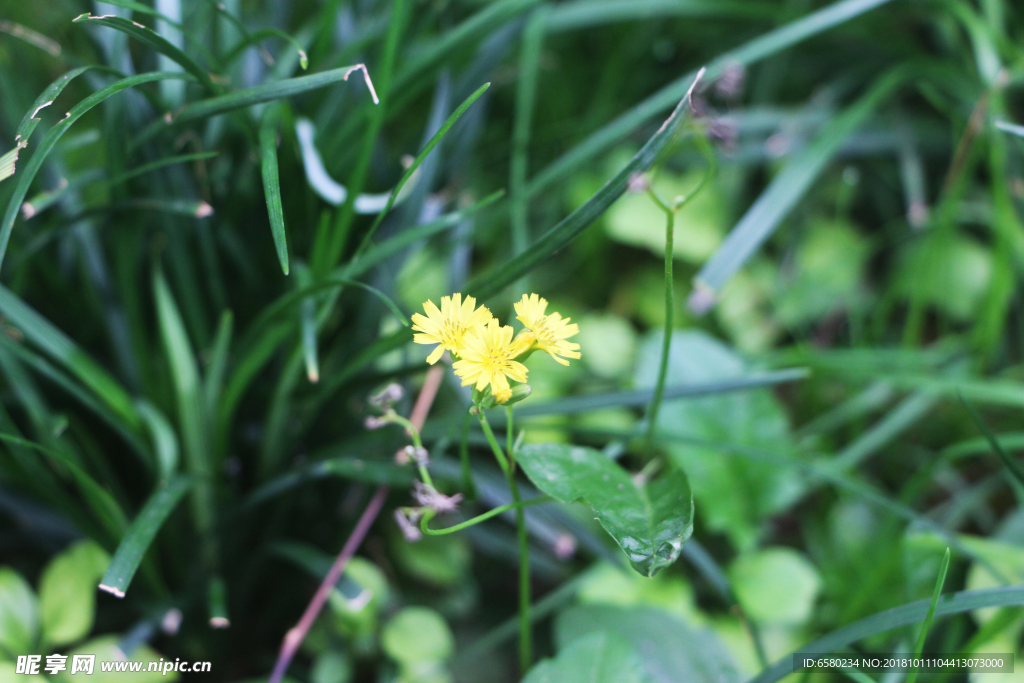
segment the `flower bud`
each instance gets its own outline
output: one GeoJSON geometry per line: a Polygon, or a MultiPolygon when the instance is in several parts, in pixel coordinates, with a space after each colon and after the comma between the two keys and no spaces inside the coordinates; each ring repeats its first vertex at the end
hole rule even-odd
{"type": "Polygon", "coordinates": [[[373,416],[369,416],[365,419],[364,424],[365,428],[369,430],[376,430],[388,424],[388,420],[382,417],[373,416]]]}
{"type": "Polygon", "coordinates": [[[533,391],[529,384],[521,384],[512,388],[511,396],[505,404],[506,405],[512,405],[521,401],[529,397],[533,391]]]}

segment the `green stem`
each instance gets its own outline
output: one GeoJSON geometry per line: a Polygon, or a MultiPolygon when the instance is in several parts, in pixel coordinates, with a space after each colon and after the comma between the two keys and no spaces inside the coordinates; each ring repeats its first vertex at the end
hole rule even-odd
{"type": "Polygon", "coordinates": [[[503,505],[458,524],[441,529],[429,529],[428,524],[435,515],[433,510],[427,511],[421,520],[420,525],[421,531],[427,535],[445,535],[456,532],[483,522],[507,511],[541,503],[551,500],[546,496],[540,496],[527,501],[515,502],[503,505]]]}
{"type": "Polygon", "coordinates": [[[507,450],[510,461],[510,467],[507,474],[516,514],[520,577],[519,596],[519,651],[521,675],[525,676],[532,662],[532,639],[530,609],[530,582],[528,537],[523,508],[515,475],[514,434],[514,406],[510,405],[506,407],[507,413],[507,450]]]}
{"type": "Polygon", "coordinates": [[[501,468],[503,473],[508,477],[510,472],[510,465],[487,420],[484,411],[481,409],[479,413],[479,420],[483,431],[501,468]]]}
{"type": "Polygon", "coordinates": [[[674,236],[674,211],[662,201],[653,190],[649,188],[648,193],[656,204],[666,215],[665,260],[665,318],[661,356],[656,386],[647,418],[646,433],[646,451],[653,453],[655,430],[664,392],[672,337],[674,309],[673,262],[674,236]]]}
{"type": "Polygon", "coordinates": [[[475,500],[476,496],[476,491],[471,469],[470,465],[469,444],[470,421],[471,417],[467,411],[464,419],[460,447],[462,490],[467,500],[475,500]]]}

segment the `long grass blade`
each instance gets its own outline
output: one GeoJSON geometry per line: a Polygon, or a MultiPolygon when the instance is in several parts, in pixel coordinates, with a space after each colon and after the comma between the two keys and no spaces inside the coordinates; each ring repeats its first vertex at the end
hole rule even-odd
{"type": "Polygon", "coordinates": [[[1017,482],[1024,486],[1024,468],[1005,451],[998,440],[970,402],[966,400],[962,394],[958,394],[960,400],[966,409],[972,420],[983,434],[991,449],[999,458],[1007,469],[1017,482]]]}
{"type": "Polygon", "coordinates": [[[691,308],[700,314],[712,304],[717,293],[760,247],[802,198],[837,151],[875,109],[880,102],[900,86],[910,75],[909,69],[899,68],[879,79],[869,91],[843,113],[826,124],[809,147],[789,161],[745,214],[694,279],[694,290],[689,302],[691,308]]]}
{"type": "Polygon", "coordinates": [[[773,6],[727,0],[576,0],[555,5],[547,22],[547,30],[551,32],[562,32],[590,28],[610,23],[633,21],[649,21],[659,19],[691,17],[716,17],[762,19],[774,17],[777,10],[773,6]]]}
{"type": "MultiPolygon", "coordinates": [[[[671,107],[685,95],[697,73],[691,72],[664,87],[591,135],[581,143],[536,174],[528,186],[527,193],[533,196],[554,184],[622,140],[639,126],[671,107]]],[[[749,66],[889,2],[891,0],[840,0],[840,1],[760,36],[731,51],[726,52],[707,65],[706,75],[709,81],[717,79],[729,65],[749,66]]]]}
{"type": "MultiPolygon", "coordinates": [[[[916,661],[921,655],[934,617],[937,604],[942,592],[951,557],[950,550],[947,546],[942,560],[927,613],[921,627],[913,655],[916,661]]],[[[907,676],[906,683],[915,683],[919,672],[919,667],[915,665],[911,669],[907,676]]]]}
{"type": "MultiPolygon", "coordinates": [[[[830,652],[837,652],[852,644],[875,635],[923,621],[932,607],[932,601],[928,599],[909,603],[872,615],[830,633],[802,647],[793,654],[830,652]]],[[[962,591],[940,599],[935,603],[934,616],[941,617],[959,614],[988,607],[1024,606],[1024,586],[1012,586],[992,589],[962,591]]],[[[749,683],[775,683],[793,672],[793,655],[788,655],[752,679],[749,683]]]]}
{"type": "Polygon", "coordinates": [[[67,369],[111,408],[124,422],[130,430],[137,433],[142,424],[133,400],[122,386],[60,330],[6,288],[0,285],[0,311],[10,323],[22,332],[27,339],[67,369]]]}
{"type": "Polygon", "coordinates": [[[35,450],[53,460],[58,466],[66,469],[88,505],[93,515],[101,525],[104,531],[113,539],[120,537],[127,525],[127,519],[121,507],[110,493],[91,475],[60,450],[45,447],[32,441],[10,434],[0,433],[0,439],[6,443],[35,450]]]}
{"type": "Polygon", "coordinates": [[[278,116],[276,110],[271,109],[265,113],[259,132],[262,178],[271,231],[278,258],[284,275],[289,275],[289,260],[283,208],[281,198],[277,152],[277,124],[278,116]]]}
{"type": "Polygon", "coordinates": [[[72,22],[104,26],[124,33],[138,40],[150,48],[174,61],[194,77],[211,93],[216,93],[220,91],[211,78],[207,71],[181,50],[156,32],[137,23],[121,17],[111,16],[93,16],[86,13],[75,18],[72,22]]]}
{"type": "Polygon", "coordinates": [[[428,156],[441,141],[452,127],[472,104],[490,87],[491,83],[485,83],[472,94],[452,113],[441,127],[419,153],[392,191],[385,208],[379,213],[367,232],[352,259],[352,263],[357,263],[360,257],[370,244],[377,228],[393,206],[397,197],[404,186],[428,156]]]}
{"type": "MultiPolygon", "coordinates": [[[[473,279],[467,287],[468,291],[481,298],[492,296],[534,268],[570,242],[602,214],[626,191],[629,181],[635,174],[647,170],[678,135],[685,120],[689,105],[689,97],[683,97],[671,115],[626,166],[597,192],[568,216],[550,229],[530,246],[529,250],[501,266],[473,279]]],[[[696,85],[699,75],[691,83],[691,89],[696,85]]]]}
{"type": "MultiPolygon", "coordinates": [[[[147,83],[166,80],[188,78],[182,74],[157,72],[137,75],[122,79],[96,92],[74,106],[65,117],[49,130],[29,160],[10,199],[0,227],[0,266],[2,263],[16,216],[31,184],[46,158],[62,135],[84,114],[108,98],[128,88],[147,83]]],[[[35,119],[29,119],[29,126],[34,127],[31,121],[35,119]]]]}
{"type": "Polygon", "coordinates": [[[204,405],[199,376],[192,347],[185,329],[184,323],[163,275],[158,272],[154,278],[154,289],[157,313],[162,341],[172,376],[177,402],[177,415],[189,472],[196,480],[192,500],[192,505],[196,523],[203,540],[207,563],[211,566],[215,559],[212,536],[215,513],[212,480],[213,473],[203,409],[204,405]]]}
{"type": "Polygon", "coordinates": [[[154,492],[125,533],[98,587],[118,597],[124,597],[141,562],[159,530],[171,512],[192,485],[192,480],[184,476],[176,476],[154,492]]]}
{"type": "Polygon", "coordinates": [[[19,154],[22,148],[20,147],[15,147],[0,157],[0,182],[14,175],[19,154]]]}

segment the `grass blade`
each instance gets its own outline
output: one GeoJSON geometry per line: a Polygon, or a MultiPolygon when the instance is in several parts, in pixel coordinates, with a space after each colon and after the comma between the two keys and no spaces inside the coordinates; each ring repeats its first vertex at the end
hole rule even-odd
{"type": "MultiPolygon", "coordinates": [[[[535,176],[527,188],[527,193],[532,197],[624,139],[639,126],[672,106],[685,95],[697,72],[691,72],[664,87],[611,122],[550,164],[535,176]]],[[[708,65],[706,75],[709,81],[717,79],[730,64],[748,66],[780,52],[804,40],[828,30],[890,1],[886,0],[841,0],[833,4],[765,34],[735,49],[723,54],[708,65]]]]}
{"type": "Polygon", "coordinates": [[[188,471],[196,480],[192,503],[196,524],[203,539],[205,558],[210,569],[215,559],[212,532],[215,510],[212,482],[212,469],[203,410],[204,403],[194,354],[183,321],[162,273],[158,272],[153,279],[157,313],[162,341],[173,380],[177,403],[178,421],[183,439],[188,471]]]}
{"type": "Polygon", "coordinates": [[[549,10],[548,6],[542,5],[530,17],[523,35],[521,45],[514,126],[513,130],[509,185],[510,190],[513,255],[517,256],[526,250],[529,242],[528,221],[529,204],[525,191],[528,174],[528,154],[537,85],[540,57],[549,10]]]}
{"type": "MultiPolygon", "coordinates": [[[[342,81],[346,81],[352,72],[365,68],[361,63],[353,66],[342,67],[310,75],[297,77],[240,90],[227,94],[209,98],[187,105],[174,117],[173,122],[178,124],[205,118],[262,103],[290,97],[342,81]]],[[[145,131],[141,137],[147,137],[145,131]]]]}
{"type": "MultiPolygon", "coordinates": [[[[525,274],[565,246],[591,224],[624,193],[632,176],[648,169],[662,152],[675,140],[684,122],[689,105],[688,97],[684,97],[658,131],[621,171],[583,204],[531,245],[529,250],[501,266],[476,278],[465,288],[479,298],[485,298],[493,295],[525,274]]],[[[691,87],[695,86],[700,75],[694,78],[691,87]]]]}
{"type": "Polygon", "coordinates": [[[889,95],[909,77],[909,69],[898,68],[880,79],[859,101],[824,126],[812,144],[787,163],[741,219],[694,279],[694,290],[689,302],[691,309],[699,313],[706,311],[712,304],[717,293],[760,247],[801,199],[848,137],[855,132],[881,101],[889,95]]]}
{"type": "Polygon", "coordinates": [[[53,460],[61,467],[66,468],[88,505],[93,515],[100,523],[104,531],[114,539],[119,538],[127,525],[127,520],[121,507],[107,490],[80,466],[58,450],[45,447],[29,440],[5,433],[0,433],[0,439],[6,443],[33,449],[53,460]]]}
{"type": "Polygon", "coordinates": [[[109,406],[126,425],[131,432],[137,434],[141,426],[140,419],[132,399],[122,386],[60,330],[6,288],[0,285],[0,312],[34,344],[49,356],[65,367],[109,406]]]}
{"type": "Polygon", "coordinates": [[[368,230],[352,259],[352,264],[357,263],[360,257],[370,244],[377,228],[394,204],[397,197],[404,186],[426,158],[441,141],[450,129],[473,103],[490,87],[491,83],[485,83],[466,99],[449,117],[437,132],[420,152],[393,189],[385,207],[378,215],[368,230]]]}
{"type": "Polygon", "coordinates": [[[31,110],[24,116],[19,125],[15,138],[15,142],[24,148],[34,130],[41,120],[38,116],[40,110],[51,105],[67,85],[74,79],[86,71],[93,69],[107,70],[102,67],[88,66],[83,66],[67,72],[51,83],[37,98],[33,104],[31,110]]]}
{"type": "Polygon", "coordinates": [[[161,411],[147,401],[142,400],[139,405],[139,412],[149,431],[154,445],[158,468],[160,485],[165,484],[178,469],[179,455],[180,450],[177,437],[170,422],[161,411]]]}
{"type": "Polygon", "coordinates": [[[547,31],[552,32],[562,32],[590,28],[610,23],[686,17],[730,17],[756,19],[767,19],[776,16],[777,9],[769,5],[725,0],[576,0],[555,5],[547,22],[547,31]]]}
{"type": "Polygon", "coordinates": [[[233,331],[233,313],[229,310],[225,310],[222,314],[215,339],[209,365],[206,370],[205,381],[203,389],[207,416],[210,421],[214,418],[224,382],[233,331]]]}
{"type": "Polygon", "coordinates": [[[961,402],[967,410],[971,418],[983,434],[993,452],[998,456],[1012,476],[1024,487],[1024,468],[1005,451],[988,426],[977,412],[975,408],[958,391],[958,396],[961,402]]]}
{"type": "MultiPolygon", "coordinates": [[[[128,88],[151,82],[187,78],[182,74],[154,72],[124,78],[98,91],[80,102],[69,111],[66,116],[49,130],[30,159],[16,186],[0,225],[0,267],[6,251],[15,218],[32,182],[47,156],[61,137],[78,118],[108,98],[128,88]]],[[[29,130],[35,126],[30,122],[37,119],[29,119],[29,130]]]]}
{"type": "Polygon", "coordinates": [[[273,240],[279,261],[284,275],[289,275],[289,258],[280,188],[277,152],[277,124],[278,116],[276,110],[268,110],[264,116],[259,131],[259,139],[261,151],[261,164],[263,185],[273,240]]]}
{"type": "Polygon", "coordinates": [[[15,167],[21,148],[22,147],[15,147],[0,157],[0,182],[12,176],[15,172],[15,167]]]}
{"type": "MultiPolygon", "coordinates": [[[[950,549],[947,547],[940,567],[927,613],[921,627],[913,656],[915,660],[921,656],[926,640],[944,584],[950,561],[950,549]]],[[[920,668],[914,665],[907,676],[906,683],[915,683],[920,668]]]]}
{"type": "Polygon", "coordinates": [[[167,517],[192,485],[192,480],[183,476],[177,476],[154,492],[124,535],[98,587],[118,597],[124,597],[144,556],[167,517]]]}
{"type": "Polygon", "coordinates": [[[137,23],[121,17],[111,16],[93,16],[85,12],[74,19],[72,23],[84,23],[103,26],[119,31],[135,38],[152,49],[174,61],[199,81],[208,91],[215,93],[220,91],[211,78],[207,71],[177,47],[154,31],[137,23]]]}
{"type": "MultiPolygon", "coordinates": [[[[586,396],[572,396],[552,401],[536,403],[527,402],[517,407],[516,414],[523,417],[530,416],[582,413],[612,407],[642,407],[649,403],[653,395],[653,389],[632,391],[616,392],[586,396]]],[[[746,390],[801,380],[810,375],[804,367],[754,374],[743,377],[713,382],[691,384],[666,387],[664,393],[664,400],[691,398],[746,390]]],[[[496,423],[501,421],[501,414],[497,411],[493,418],[488,418],[496,423]]]]}
{"type": "Polygon", "coordinates": [[[1019,125],[1000,120],[995,122],[995,125],[998,129],[1016,136],[1024,138],[1024,126],[1019,125]]]}

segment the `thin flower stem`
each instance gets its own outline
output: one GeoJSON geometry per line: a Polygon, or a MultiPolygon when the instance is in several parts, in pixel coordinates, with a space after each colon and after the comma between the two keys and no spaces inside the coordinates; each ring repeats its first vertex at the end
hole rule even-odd
{"type": "Polygon", "coordinates": [[[509,476],[510,470],[510,465],[487,420],[484,411],[480,409],[479,416],[481,426],[501,469],[506,476],[509,476]]]}
{"type": "Polygon", "coordinates": [[[532,662],[532,637],[530,611],[531,593],[529,558],[529,548],[526,523],[515,474],[514,431],[514,405],[507,406],[507,451],[510,463],[507,475],[516,513],[517,532],[520,576],[519,597],[519,641],[520,675],[525,676],[532,662]]]}
{"type": "Polygon", "coordinates": [[[666,215],[665,259],[665,317],[661,356],[656,386],[647,417],[646,434],[646,449],[649,453],[653,452],[657,419],[664,393],[674,322],[674,281],[673,277],[674,245],[674,211],[660,199],[653,189],[649,189],[648,194],[656,204],[666,215]]]}
{"type": "Polygon", "coordinates": [[[429,529],[428,524],[436,514],[432,509],[425,513],[420,523],[421,531],[427,535],[447,535],[478,524],[510,510],[517,509],[551,500],[546,496],[540,496],[527,501],[515,502],[500,506],[463,522],[443,529],[429,529]]]}

